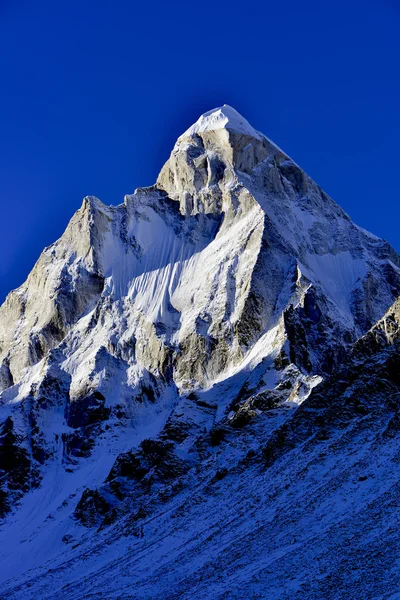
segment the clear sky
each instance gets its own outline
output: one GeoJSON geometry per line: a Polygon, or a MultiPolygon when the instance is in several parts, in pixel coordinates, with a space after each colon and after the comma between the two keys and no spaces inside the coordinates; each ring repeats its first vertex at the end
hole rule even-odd
{"type": "Polygon", "coordinates": [[[104,203],[117,204],[137,187],[153,184],[177,137],[202,113],[227,102],[293,157],[360,225],[387,239],[400,252],[399,203],[400,75],[400,11],[398,0],[340,0],[230,1],[72,0],[0,0],[0,302],[8,291],[22,283],[44,247],[59,237],[86,194],[97,195],[104,203]]]}

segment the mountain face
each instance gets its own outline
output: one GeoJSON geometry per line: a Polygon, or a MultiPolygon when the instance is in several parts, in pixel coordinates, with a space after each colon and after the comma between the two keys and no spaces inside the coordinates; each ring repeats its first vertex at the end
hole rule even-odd
{"type": "Polygon", "coordinates": [[[0,496],[2,573],[2,598],[240,598],[387,598],[399,588],[393,567],[400,547],[396,511],[400,381],[399,334],[400,258],[386,242],[361,229],[277,146],[257,131],[233,109],[225,105],[202,116],[177,142],[154,187],[138,189],[119,206],[106,206],[95,197],[87,197],[59,240],[44,250],[26,282],[8,296],[0,311],[0,496]]]}

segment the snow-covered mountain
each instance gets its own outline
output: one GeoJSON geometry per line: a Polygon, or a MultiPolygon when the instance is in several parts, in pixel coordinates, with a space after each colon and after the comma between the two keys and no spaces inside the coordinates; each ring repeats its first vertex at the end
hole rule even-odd
{"type": "MultiPolygon", "coordinates": [[[[355,520],[362,509],[375,523],[360,542],[368,553],[375,539],[382,557],[388,554],[378,543],[385,516],[372,516],[371,503],[387,502],[388,527],[395,527],[396,519],[391,503],[395,495],[397,404],[400,389],[398,351],[400,256],[384,241],[361,229],[281,150],[227,105],[205,114],[179,138],[155,185],[126,196],[122,205],[108,207],[95,197],[86,197],[61,238],[43,252],[26,282],[8,296],[0,311],[0,483],[2,598],[95,598],[170,598],[342,598],[332,579],[341,577],[350,597],[382,598],[395,580],[386,563],[371,566],[371,581],[366,581],[358,557],[355,520]]],[[[382,538],[392,545],[400,541],[392,529],[382,538]]]]}

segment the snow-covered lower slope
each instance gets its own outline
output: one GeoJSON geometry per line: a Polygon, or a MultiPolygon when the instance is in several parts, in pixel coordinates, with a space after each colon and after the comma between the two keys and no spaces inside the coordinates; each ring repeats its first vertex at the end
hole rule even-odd
{"type": "MultiPolygon", "coordinates": [[[[87,197],[58,242],[45,249],[25,283],[9,295],[0,310],[0,511],[3,518],[0,540],[14,540],[4,551],[4,586],[9,598],[42,597],[90,597],[92,582],[102,588],[101,578],[113,575],[106,597],[168,597],[186,597],[192,581],[199,585],[198,597],[240,597],[240,581],[250,582],[258,560],[255,545],[236,584],[233,573],[211,592],[201,588],[213,550],[203,541],[206,529],[215,530],[216,561],[225,543],[224,526],[233,532],[226,539],[227,553],[240,531],[262,544],[280,502],[283,507],[282,535],[292,535],[289,513],[293,495],[319,498],[311,477],[300,490],[292,489],[298,468],[281,456],[286,474],[270,476],[253,457],[263,456],[262,447],[279,447],[286,430],[316,394],[323,378],[330,382],[353,346],[385,313],[400,293],[400,258],[388,244],[358,227],[289,157],[230,107],[225,106],[205,114],[179,138],[154,187],[138,189],[119,206],[106,206],[95,197],[87,197]],[[258,498],[255,509],[246,516],[247,491],[258,498]],[[160,580],[170,569],[167,547],[177,549],[170,577],[160,580]],[[129,574],[124,589],[124,572],[138,568],[137,580],[129,574]],[[205,510],[197,532],[198,511],[205,510]],[[285,480],[290,492],[278,491],[285,480]],[[129,595],[132,583],[140,587],[129,595]],[[235,521],[235,504],[241,516],[235,521]]],[[[316,446],[314,459],[322,475],[332,469],[332,486],[342,467],[342,455],[323,461],[316,446]]],[[[309,520],[306,504],[302,517],[306,536],[309,520]]],[[[276,542],[276,560],[287,552],[276,542]]],[[[285,587],[276,595],[254,597],[289,597],[285,587]]],[[[331,513],[335,527],[341,515],[331,513]]]]}
{"type": "MultiPolygon", "coordinates": [[[[399,547],[398,475],[400,418],[398,408],[400,360],[398,306],[393,308],[377,327],[361,339],[337,373],[315,389],[299,408],[273,408],[261,394],[252,398],[258,412],[251,411],[247,401],[248,422],[234,425],[231,417],[184,449],[185,442],[176,443],[172,453],[163,449],[163,462],[154,465],[150,478],[138,469],[146,466],[139,452],[122,455],[95,496],[87,494],[77,513],[81,521],[71,520],[69,504],[76,505],[75,497],[67,503],[48,505],[47,520],[40,526],[34,518],[42,509],[39,490],[23,506],[33,519],[23,533],[23,544],[5,552],[9,568],[1,595],[8,599],[75,599],[103,597],[110,599],[196,599],[257,598],[290,600],[356,598],[399,598],[400,588],[398,573],[399,547]],[[103,503],[114,501],[114,510],[104,510],[103,503]]],[[[21,536],[17,518],[8,524],[13,536],[21,536]]],[[[148,458],[152,448],[143,447],[148,458]]]]}

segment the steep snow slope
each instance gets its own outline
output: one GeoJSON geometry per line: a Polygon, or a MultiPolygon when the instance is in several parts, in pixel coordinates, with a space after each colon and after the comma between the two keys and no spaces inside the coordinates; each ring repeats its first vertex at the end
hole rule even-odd
{"type": "Polygon", "coordinates": [[[133,471],[121,471],[121,465],[134,465],[133,457],[113,468],[103,493],[105,498],[131,485],[126,507],[95,534],[63,518],[62,508],[50,514],[45,531],[57,545],[39,561],[40,566],[5,584],[3,598],[67,598],[74,599],[104,597],[111,599],[252,598],[282,599],[399,598],[400,586],[398,572],[399,550],[398,472],[399,450],[397,440],[400,423],[398,405],[400,390],[399,305],[398,301],[379,324],[359,341],[338,372],[325,380],[297,410],[272,408],[259,402],[260,409],[240,431],[225,423],[223,439],[212,444],[206,437],[198,439],[197,450],[201,456],[186,471],[179,471],[168,458],[169,475],[153,472],[153,486],[149,488],[149,481],[137,480],[133,471]],[[59,536],[65,532],[63,552],[59,536]]]}
{"type": "MultiPolygon", "coordinates": [[[[61,591],[64,574],[71,590],[58,597],[79,597],[71,582],[82,579],[82,552],[87,557],[101,588],[102,562],[115,577],[123,554],[143,543],[119,535],[133,521],[131,535],[142,535],[143,521],[158,524],[170,545],[174,535],[179,558],[195,530],[196,508],[176,529],[164,521],[162,503],[182,509],[198,487],[207,496],[216,461],[222,460],[221,469],[233,469],[239,478],[225,478],[225,470],[217,476],[215,501],[200,499],[209,515],[204,522],[204,532],[222,510],[219,531],[233,519],[229,496],[240,506],[246,506],[246,489],[252,476],[263,486],[276,485],[249,460],[270,437],[278,448],[283,425],[314,397],[310,392],[324,378],[331,379],[354,343],[378,321],[400,293],[400,258],[385,242],[354,225],[346,214],[283,152],[227,105],[205,114],[179,138],[154,187],[138,189],[120,205],[107,207],[94,197],[86,198],[59,241],[45,250],[24,285],[10,294],[0,309],[0,511],[4,517],[0,540],[15,540],[1,558],[8,567],[2,576],[9,597],[27,597],[27,588],[17,588],[27,578],[36,597],[53,597],[47,569],[56,567],[61,591]],[[99,548],[115,538],[116,569],[99,548]],[[95,534],[91,527],[113,527],[95,534]]],[[[157,597],[155,582],[139,591],[131,597],[157,597]]],[[[196,568],[192,562],[178,577],[190,582],[196,568]]],[[[156,557],[145,550],[142,565],[147,570],[156,557]]],[[[325,468],[335,470],[341,463],[330,457],[325,468]]],[[[119,581],[106,597],[118,597],[119,581]]],[[[159,544],[152,528],[148,544],[159,544]]],[[[215,588],[215,595],[198,597],[222,597],[222,588],[215,588]]],[[[307,482],[301,493],[314,493],[307,482]]],[[[173,582],[176,598],[182,592],[173,582]]]]}

